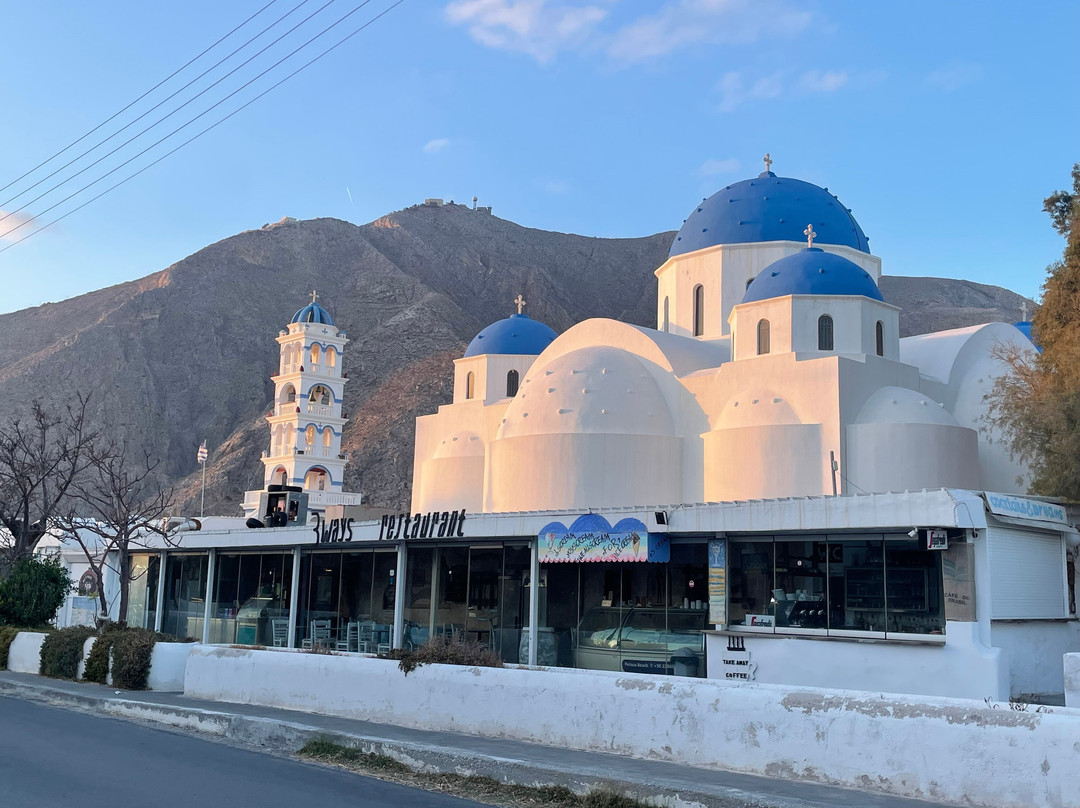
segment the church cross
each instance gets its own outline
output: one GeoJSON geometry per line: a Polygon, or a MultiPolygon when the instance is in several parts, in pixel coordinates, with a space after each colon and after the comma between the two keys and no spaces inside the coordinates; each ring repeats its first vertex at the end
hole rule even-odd
{"type": "Polygon", "coordinates": [[[771,166],[773,162],[770,153],[766,153],[763,159],[766,167],[766,172],[771,172],[771,166]]]}
{"type": "Polygon", "coordinates": [[[808,224],[807,228],[804,231],[804,235],[808,236],[807,237],[808,243],[808,248],[812,248],[813,244],[813,239],[818,235],[813,229],[812,224],[808,224]]]}
{"type": "Polygon", "coordinates": [[[313,304],[317,301],[318,296],[315,290],[314,289],[311,293],[312,299],[312,304],[313,304]]]}
{"type": "Polygon", "coordinates": [[[517,307],[517,313],[520,315],[523,309],[526,304],[526,302],[520,293],[516,297],[513,302],[517,307]]]}

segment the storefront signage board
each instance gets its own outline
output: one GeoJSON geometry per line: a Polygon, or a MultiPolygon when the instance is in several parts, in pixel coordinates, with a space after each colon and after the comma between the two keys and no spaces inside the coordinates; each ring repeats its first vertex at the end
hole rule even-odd
{"type": "Polygon", "coordinates": [[[975,622],[974,545],[967,543],[952,543],[943,554],[943,576],[945,603],[945,615],[947,621],[975,622]]]}
{"type": "Polygon", "coordinates": [[[727,544],[726,539],[714,539],[709,541],[708,548],[708,554],[709,564],[708,568],[709,622],[715,625],[723,625],[727,623],[727,595],[726,566],[727,544]]]}
{"type": "Polygon", "coordinates": [[[995,493],[985,492],[984,496],[991,512],[998,515],[1067,524],[1065,509],[1057,504],[1037,500],[995,493]]]}
{"type": "Polygon", "coordinates": [[[586,514],[576,519],[569,527],[560,522],[549,523],[538,534],[539,559],[541,563],[575,562],[580,563],[609,561],[666,563],[670,560],[670,542],[666,534],[650,534],[642,521],[631,518],[622,519],[613,527],[602,515],[586,514]]]}

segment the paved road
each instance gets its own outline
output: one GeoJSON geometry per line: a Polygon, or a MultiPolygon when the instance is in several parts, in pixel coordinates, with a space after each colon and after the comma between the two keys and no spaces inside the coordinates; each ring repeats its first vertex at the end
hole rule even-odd
{"type": "Polygon", "coordinates": [[[365,808],[465,808],[479,804],[344,772],[236,748],[115,719],[98,717],[0,696],[0,804],[6,808],[53,808],[67,804],[84,808],[213,808],[217,806],[275,808],[358,806],[365,808]]]}

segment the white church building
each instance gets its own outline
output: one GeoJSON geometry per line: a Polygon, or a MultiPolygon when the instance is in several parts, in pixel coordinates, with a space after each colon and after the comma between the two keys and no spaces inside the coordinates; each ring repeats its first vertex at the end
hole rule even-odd
{"type": "Polygon", "coordinates": [[[898,312],[877,289],[882,265],[850,210],[824,188],[775,174],[767,171],[722,189],[693,208],[659,269],[656,329],[604,319],[587,320],[559,334],[524,313],[520,295],[516,313],[481,330],[455,364],[453,402],[417,419],[411,511],[365,522],[358,495],[341,492],[342,354],[346,339],[314,299],[281,334],[264,492],[248,492],[246,512],[259,518],[271,494],[304,494],[320,513],[313,525],[299,512],[284,527],[189,532],[177,547],[148,554],[141,603],[148,625],[210,641],[299,647],[326,643],[344,652],[371,652],[452,635],[488,644],[507,662],[973,698],[1050,697],[1063,692],[1062,653],[1080,650],[1075,594],[1076,518],[1063,505],[1025,496],[1027,475],[985,421],[985,397],[1002,368],[994,356],[997,345],[1037,350],[1021,330],[1003,322],[901,339],[898,312]]]}

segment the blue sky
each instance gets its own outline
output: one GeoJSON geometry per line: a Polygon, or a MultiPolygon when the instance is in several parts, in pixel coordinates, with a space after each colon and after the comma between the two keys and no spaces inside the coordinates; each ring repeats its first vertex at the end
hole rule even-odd
{"type": "MultiPolygon", "coordinates": [[[[0,253],[1,312],[37,305],[150,274],[221,238],[282,218],[338,217],[361,224],[431,196],[493,205],[495,214],[530,227],[600,236],[640,236],[677,228],[702,197],[762,170],[761,155],[771,152],[774,172],[825,185],[855,212],[887,274],[957,277],[1001,285],[1033,297],[1063,245],[1041,210],[1041,199],[1068,184],[1071,165],[1080,159],[1079,2],[902,2],[677,0],[407,0],[340,48],[174,155],[54,226],[0,253]]],[[[5,185],[124,106],[267,3],[263,0],[171,4],[105,0],[95,3],[2,0],[5,23],[0,30],[0,185],[5,185]]],[[[94,179],[231,91],[358,4],[359,0],[336,0],[302,27],[165,123],[62,188],[0,222],[0,233],[94,179]]],[[[372,0],[337,29],[181,133],[42,218],[0,238],[0,249],[115,182],[236,107],[393,1],[372,0]]],[[[240,31],[111,126],[125,123],[301,2],[278,0],[240,31]]],[[[9,197],[97,141],[92,137],[46,169],[0,193],[0,208],[9,213],[171,109],[168,104],[86,159],[10,203],[9,197]]],[[[263,44],[328,2],[311,0],[259,43],[263,44]]],[[[187,98],[224,72],[221,68],[177,98],[187,98]]]]}

